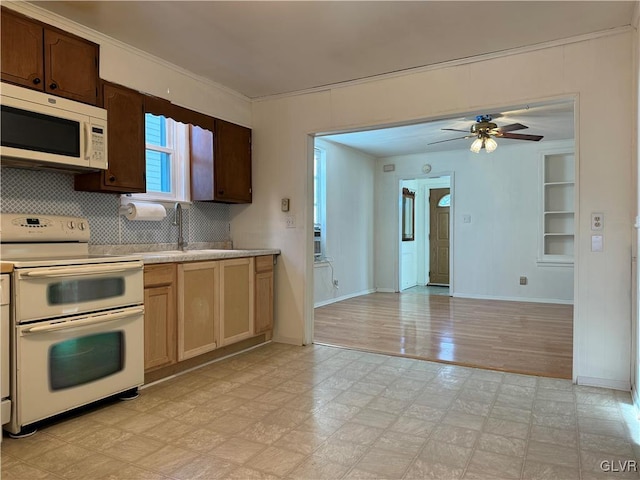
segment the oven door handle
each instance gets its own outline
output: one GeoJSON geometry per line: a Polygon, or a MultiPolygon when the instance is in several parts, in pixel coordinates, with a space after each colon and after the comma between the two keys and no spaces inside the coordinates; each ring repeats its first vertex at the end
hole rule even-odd
{"type": "Polygon", "coordinates": [[[137,307],[137,308],[105,313],[84,317],[79,319],[41,326],[35,326],[22,330],[22,334],[44,333],[79,327],[88,326],[108,322],[119,320],[130,317],[140,315],[144,313],[144,307],[137,307]]]}
{"type": "Polygon", "coordinates": [[[119,263],[104,265],[85,267],[80,267],[68,268],[70,267],[36,269],[29,271],[21,272],[21,276],[33,278],[49,278],[75,276],[81,276],[101,274],[112,273],[116,273],[142,269],[144,264],[141,262],[127,262],[125,263],[119,263]]]}

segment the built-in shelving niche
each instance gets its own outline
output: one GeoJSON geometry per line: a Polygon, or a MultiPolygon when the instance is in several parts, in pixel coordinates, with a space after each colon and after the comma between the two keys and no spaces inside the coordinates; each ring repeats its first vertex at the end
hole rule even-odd
{"type": "Polygon", "coordinates": [[[541,164],[542,172],[542,208],[540,254],[539,261],[543,263],[573,264],[574,254],[575,212],[575,155],[573,151],[554,152],[542,154],[541,164]]]}

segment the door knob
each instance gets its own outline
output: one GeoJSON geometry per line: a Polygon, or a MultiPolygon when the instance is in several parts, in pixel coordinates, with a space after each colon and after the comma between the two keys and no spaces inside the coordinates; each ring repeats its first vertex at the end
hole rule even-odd
{"type": "Polygon", "coordinates": [[[54,90],[58,88],[57,84],[55,83],[51,83],[49,87],[50,87],[50,89],[54,90]]]}
{"type": "Polygon", "coordinates": [[[41,79],[36,77],[36,78],[33,79],[33,84],[37,85],[41,83],[41,79]]]}

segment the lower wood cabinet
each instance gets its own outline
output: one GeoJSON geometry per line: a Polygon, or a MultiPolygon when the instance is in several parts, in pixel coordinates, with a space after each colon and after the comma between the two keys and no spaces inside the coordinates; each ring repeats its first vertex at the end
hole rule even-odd
{"type": "Polygon", "coordinates": [[[255,334],[270,332],[273,328],[273,309],[274,287],[274,262],[273,255],[255,257],[255,281],[254,285],[255,291],[255,334]]]}
{"type": "Polygon", "coordinates": [[[175,264],[145,265],[144,278],[144,298],[145,310],[144,333],[144,358],[145,370],[149,370],[170,365],[176,362],[176,299],[175,264]]]}
{"type": "Polygon", "coordinates": [[[178,268],[178,283],[179,287],[178,306],[178,360],[184,360],[218,348],[220,288],[220,261],[211,262],[197,262],[180,264],[178,268]]]}
{"type": "MultiPolygon", "coordinates": [[[[273,326],[273,255],[222,260],[145,265],[145,372],[153,371],[262,334],[269,340],[273,326]]],[[[171,369],[181,368],[177,365],[171,369]]]]}
{"type": "Polygon", "coordinates": [[[220,306],[221,314],[220,331],[221,345],[227,345],[248,338],[254,334],[254,315],[253,272],[254,258],[240,258],[221,261],[221,273],[220,292],[221,302],[220,306]]]}

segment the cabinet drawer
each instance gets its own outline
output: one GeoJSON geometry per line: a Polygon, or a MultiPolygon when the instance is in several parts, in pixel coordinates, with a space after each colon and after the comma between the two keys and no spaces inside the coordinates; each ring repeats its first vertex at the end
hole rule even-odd
{"type": "Polygon", "coordinates": [[[175,264],[169,263],[170,264],[149,265],[144,267],[144,287],[173,284],[175,277],[175,264]]]}
{"type": "Polygon", "coordinates": [[[273,255],[267,255],[265,256],[259,256],[255,257],[255,273],[273,271],[273,255]]]}

